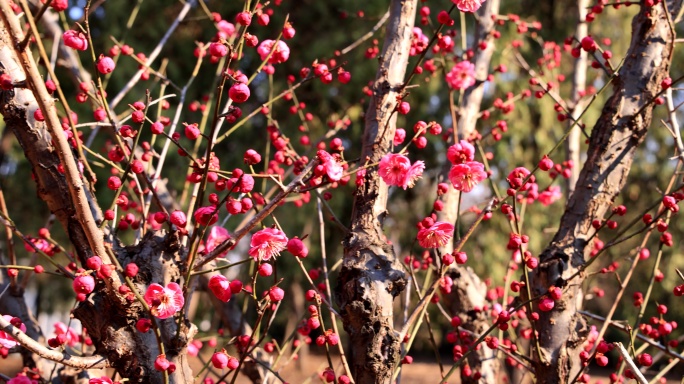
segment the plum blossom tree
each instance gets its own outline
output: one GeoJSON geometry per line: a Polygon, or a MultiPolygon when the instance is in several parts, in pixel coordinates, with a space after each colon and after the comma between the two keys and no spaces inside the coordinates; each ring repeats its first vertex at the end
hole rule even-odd
{"type": "MultiPolygon", "coordinates": [[[[4,177],[3,184],[31,184],[49,213],[48,225],[33,232],[30,222],[45,215],[21,212],[25,195],[0,192],[0,221],[5,229],[0,285],[0,357],[21,352],[23,367],[17,372],[0,372],[1,382],[182,383],[289,382],[283,371],[307,346],[326,355],[323,369],[310,373],[325,383],[395,383],[408,373],[415,355],[435,352],[434,382],[453,382],[457,370],[463,383],[496,383],[530,374],[539,383],[589,382],[592,365],[612,368],[610,382],[660,380],[683,358],[680,353],[674,300],[684,295],[683,275],[667,261],[682,229],[676,219],[684,193],[681,177],[684,150],[677,118],[680,104],[675,48],[682,15],[682,0],[571,2],[578,16],[569,35],[559,39],[534,18],[533,11],[502,0],[387,1],[389,9],[357,39],[344,44],[318,36],[310,7],[289,7],[286,0],[232,4],[192,0],[172,6],[148,0],[175,16],[153,48],[96,19],[117,14],[109,4],[88,1],[84,7],[64,1],[0,1],[0,107],[5,127],[0,150],[11,133],[30,168],[30,177],[4,177]],[[69,287],[70,315],[82,328],[59,322],[52,337],[46,339],[23,293],[40,281],[69,287]],[[613,21],[632,18],[631,34],[616,37],[593,21],[603,18],[613,21]],[[308,60],[314,44],[323,44],[326,53],[308,60]],[[207,24],[206,31],[193,30],[194,22],[207,24]],[[647,285],[632,278],[643,272],[647,285]],[[619,308],[626,299],[633,312],[619,308]],[[637,267],[649,262],[650,274],[637,267]]],[[[143,10],[141,1],[130,10],[128,28],[136,36],[154,31],[132,27],[143,10]]],[[[368,16],[360,9],[337,16],[360,24],[368,16]]]]}

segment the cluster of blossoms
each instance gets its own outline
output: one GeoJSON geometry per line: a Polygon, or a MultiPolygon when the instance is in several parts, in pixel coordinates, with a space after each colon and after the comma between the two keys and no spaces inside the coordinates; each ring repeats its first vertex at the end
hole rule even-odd
{"type": "MultiPolygon", "coordinates": [[[[283,231],[275,228],[265,228],[253,234],[248,253],[258,264],[259,276],[270,276],[273,268],[270,263],[285,250],[297,257],[306,257],[309,251],[300,239],[287,237],[283,231]]],[[[484,164],[475,160],[475,149],[469,141],[462,140],[448,148],[447,157],[452,165],[448,175],[451,185],[458,191],[468,193],[488,177],[484,164]]],[[[188,182],[200,183],[207,168],[207,180],[215,185],[216,190],[245,193],[251,192],[254,186],[254,177],[237,168],[229,178],[221,178],[219,159],[211,152],[208,162],[203,158],[194,161],[188,182]]],[[[402,153],[388,153],[378,164],[378,174],[387,185],[410,188],[421,178],[426,166],[423,161],[412,162],[402,153]]],[[[527,168],[514,169],[508,176],[509,195],[548,205],[561,198],[560,186],[550,186],[542,192],[527,168]]],[[[172,281],[165,287],[159,284],[150,284],[144,296],[153,316],[164,319],[174,316],[185,305],[181,287],[172,281]]],[[[309,183],[314,187],[327,182],[344,184],[349,179],[343,175],[347,167],[339,154],[327,151],[318,145],[316,156],[318,162],[309,183]]],[[[282,175],[286,172],[279,165],[293,165],[296,175],[308,162],[308,158],[296,156],[289,147],[289,142],[274,125],[268,127],[269,137],[277,151],[268,165],[268,173],[282,175]]],[[[416,238],[422,247],[430,249],[442,247],[450,241],[454,233],[453,224],[437,221],[434,215],[421,220],[416,238]]],[[[271,75],[275,69],[273,65],[287,61],[291,53],[285,41],[264,40],[260,44],[256,36],[245,33],[245,46],[254,47],[261,60],[268,62],[263,71],[271,75]]],[[[517,326],[527,317],[538,321],[538,313],[529,314],[522,310],[511,313],[495,300],[505,295],[497,288],[487,293],[488,300],[497,303],[477,310],[488,311],[502,331],[517,326]]],[[[204,48],[198,48],[197,55],[209,53],[213,64],[230,54],[228,41],[237,35],[235,25],[219,18],[217,22],[219,31],[214,40],[204,48]]],[[[468,59],[472,58],[472,51],[446,74],[447,85],[454,90],[464,90],[476,84],[475,67],[468,59]]],[[[106,267],[89,262],[88,266],[94,273],[79,269],[72,285],[78,300],[82,301],[94,290],[95,276],[101,279],[106,267]]],[[[218,274],[211,277],[207,286],[219,301],[226,302],[243,290],[243,283],[218,274]]],[[[534,269],[539,262],[525,248],[529,240],[528,236],[511,233],[507,248],[513,252],[515,261],[534,269]]],[[[243,72],[227,70],[226,75],[233,81],[228,94],[233,103],[245,103],[250,97],[249,79],[243,72]]],[[[447,341],[457,344],[453,349],[454,359],[460,359],[473,345],[473,336],[457,330],[462,320],[455,316],[451,321],[456,330],[447,334],[447,341]]],[[[218,221],[218,196],[212,193],[209,198],[211,204],[197,209],[193,216],[197,224],[208,228],[218,221]]],[[[160,212],[149,216],[151,228],[158,228],[168,220],[183,232],[189,222],[182,211],[174,211],[170,216],[160,212]]],[[[664,321],[661,316],[649,325],[642,324],[639,331],[656,339],[671,332],[677,323],[664,321]]],[[[200,252],[209,253],[231,237],[225,227],[213,226],[200,252]]],[[[310,331],[321,328],[318,306],[309,305],[309,316],[297,330],[311,344],[310,331]]],[[[213,354],[211,362],[216,369],[235,369],[239,367],[239,359],[222,350],[213,354]]],[[[551,287],[546,295],[534,304],[540,313],[553,310],[562,293],[559,288],[551,287]]],[[[253,206],[252,198],[239,199],[228,197],[225,207],[230,214],[247,213],[253,206]]],[[[546,155],[538,166],[543,171],[550,171],[552,179],[560,174],[567,178],[572,165],[554,164],[546,155]]],[[[86,50],[89,42],[81,32],[68,31],[63,38],[66,45],[76,50],[86,50]]],[[[410,55],[418,55],[428,48],[430,38],[414,27],[410,55]]],[[[268,14],[258,11],[254,14],[240,11],[235,20],[238,25],[249,26],[254,15],[260,25],[268,25],[268,14]]],[[[318,63],[312,65],[314,74],[325,83],[332,81],[333,75],[329,68],[335,66],[332,59],[328,64],[318,63]]],[[[428,141],[420,134],[429,128],[433,134],[440,134],[441,126],[416,123],[418,136],[414,140],[417,148],[424,148],[428,141]]],[[[461,12],[476,12],[484,1],[475,0],[451,0],[461,12]]],[[[114,70],[114,52],[107,56],[101,55],[96,67],[101,74],[108,74],[114,70]]],[[[434,52],[451,52],[454,44],[450,34],[439,35],[434,52]]],[[[317,345],[337,345],[340,337],[330,329],[315,339],[317,345]]],[[[442,255],[442,262],[446,265],[466,263],[467,255],[463,252],[442,255]]],[[[272,303],[283,300],[285,293],[281,287],[273,286],[263,293],[272,303]]],[[[197,124],[185,124],[185,138],[196,140],[203,136],[197,124]]],[[[600,366],[608,364],[605,355],[611,349],[601,340],[595,357],[600,366]]],[[[495,350],[500,342],[515,353],[515,343],[489,336],[484,341],[495,350]]],[[[442,276],[439,282],[439,290],[444,294],[451,293],[454,282],[450,276],[442,276]]],[[[432,263],[429,251],[425,251],[423,262],[409,258],[415,268],[428,269],[432,263]]],[[[155,362],[155,368],[164,371],[176,369],[163,354],[155,362]]],[[[245,164],[252,165],[261,162],[261,155],[252,149],[245,153],[245,164]]],[[[493,139],[498,141],[507,129],[505,121],[498,121],[492,132],[493,139]]],[[[667,195],[662,203],[672,212],[678,212],[677,202],[682,199],[667,195]]],[[[545,65],[552,68],[560,59],[560,46],[549,47],[553,52],[545,65]]],[[[161,119],[151,125],[152,134],[162,134],[169,121],[161,119]]],[[[61,346],[77,338],[64,329],[56,338],[61,346]]],[[[513,104],[497,99],[493,106],[504,114],[510,112],[513,104]]],[[[580,44],[580,48],[593,53],[597,48],[592,38],[585,38],[580,44]]],[[[143,105],[138,104],[131,119],[138,123],[144,122],[143,105]]],[[[123,183],[117,176],[111,176],[107,184],[111,190],[120,190],[123,183]]],[[[136,325],[139,331],[148,332],[153,323],[148,319],[140,319],[136,325]]],[[[237,338],[237,347],[242,353],[250,344],[250,340],[244,335],[237,338]]],[[[133,139],[138,133],[129,126],[122,126],[119,134],[133,139]]],[[[128,150],[115,147],[114,156],[120,161],[130,157],[128,150]]],[[[399,146],[406,138],[406,130],[398,128],[393,143],[399,146]]],[[[336,380],[334,370],[327,368],[320,375],[328,383],[336,380]]],[[[125,211],[130,207],[125,191],[117,200],[117,205],[125,211]]],[[[135,228],[140,225],[130,213],[119,222],[135,228]]],[[[241,116],[240,108],[232,107],[226,121],[233,122],[241,116]]],[[[443,10],[437,18],[441,24],[453,25],[453,20],[443,10]]],[[[145,164],[137,159],[131,162],[132,173],[141,173],[145,164]]],[[[406,115],[410,110],[410,105],[402,100],[397,107],[398,113],[406,115]]],[[[51,245],[41,238],[32,242],[40,249],[48,251],[51,245]]],[[[341,83],[349,82],[351,74],[340,69],[337,76],[341,83]]],[[[202,343],[196,340],[188,346],[191,355],[196,355],[202,343]]],[[[584,351],[591,349],[598,333],[594,327],[584,351]]],[[[505,204],[500,208],[511,220],[515,213],[510,205],[505,204]]],[[[338,139],[331,141],[330,150],[342,152],[343,147],[338,139]]],[[[283,31],[283,39],[291,38],[295,33],[290,24],[283,31]]],[[[650,354],[641,354],[638,361],[645,366],[650,365],[650,354]]],[[[467,365],[463,367],[464,375],[479,380],[478,372],[470,372],[467,365]]],[[[106,119],[105,110],[100,108],[94,113],[98,122],[106,119]]],[[[307,301],[319,300],[317,291],[311,290],[306,293],[307,301]]],[[[510,284],[512,292],[518,292],[525,283],[515,281],[510,284]]],[[[91,383],[113,383],[108,377],[90,379],[91,383]]],[[[134,276],[138,268],[128,264],[125,275],[134,276]]],[[[432,60],[428,60],[424,67],[433,73],[437,68],[432,60]]],[[[520,331],[523,338],[530,339],[533,329],[527,328],[520,331]]],[[[634,301],[636,306],[643,305],[643,296],[635,292],[634,301]]],[[[307,146],[311,144],[308,136],[302,136],[300,144],[307,146]]],[[[597,237],[593,244],[595,252],[603,246],[597,237]]],[[[363,179],[366,169],[357,171],[357,182],[363,179]]],[[[264,350],[273,352],[273,343],[265,343],[264,350]]],[[[674,289],[676,295],[684,294],[683,285],[674,289]]],[[[316,281],[319,272],[313,269],[309,276],[316,281]]],[[[299,76],[308,77],[310,69],[305,67],[299,76]]],[[[300,104],[294,106],[294,114],[305,108],[300,104]]],[[[336,378],[340,382],[349,382],[345,375],[336,378]]],[[[406,356],[402,363],[410,364],[413,358],[406,356]]],[[[125,46],[120,49],[125,54],[133,54],[125,46]]],[[[527,28],[525,23],[518,23],[518,30],[527,28]]],[[[317,288],[323,292],[326,286],[322,282],[317,288]]],[[[376,41],[371,54],[378,54],[376,41]]],[[[11,343],[11,338],[5,334],[5,343],[11,343]]],[[[180,140],[180,134],[174,134],[173,139],[180,140]]],[[[299,201],[308,202],[308,194],[299,201]]],[[[483,117],[489,117],[489,111],[484,111],[483,117]]],[[[499,67],[498,71],[505,72],[505,67],[499,67]]],[[[0,345],[4,335],[0,331],[0,345]]],[[[268,107],[261,110],[266,115],[268,107]]],[[[145,154],[152,154],[148,147],[145,154]]]]}
{"type": "Polygon", "coordinates": [[[386,184],[401,187],[405,190],[405,189],[413,187],[416,181],[421,177],[425,167],[424,161],[417,161],[412,164],[408,157],[401,154],[387,153],[380,161],[378,167],[378,174],[386,184]]]}
{"type": "Polygon", "coordinates": [[[469,12],[471,13],[476,11],[481,7],[484,2],[484,0],[452,0],[452,1],[460,11],[465,12],[469,12]]]}
{"type": "Polygon", "coordinates": [[[222,351],[216,352],[212,355],[211,361],[214,368],[223,370],[224,369],[234,370],[234,369],[238,368],[239,364],[239,360],[235,357],[231,356],[223,349],[222,351]]]}
{"type": "Polygon", "coordinates": [[[24,245],[25,250],[32,253],[37,252],[37,250],[42,252],[49,256],[52,256],[61,251],[59,247],[53,244],[46,240],[46,237],[39,232],[39,238],[33,238],[27,235],[26,239],[32,244],[25,242],[24,245]]]}
{"type": "Polygon", "coordinates": [[[420,54],[428,48],[429,42],[429,37],[424,34],[421,28],[417,27],[414,27],[413,30],[411,45],[409,52],[410,56],[415,56],[420,54]]]}
{"type": "Polygon", "coordinates": [[[209,288],[216,297],[220,300],[224,302],[228,302],[231,298],[233,294],[237,294],[242,291],[243,285],[241,281],[237,280],[230,281],[223,275],[218,274],[211,277],[208,284],[209,288]]]}
{"type": "Polygon", "coordinates": [[[473,145],[462,139],[460,142],[449,147],[447,154],[448,160],[453,164],[448,175],[449,179],[456,190],[463,192],[471,192],[477,184],[488,177],[483,164],[474,160],[475,151],[473,145]]]}
{"type": "Polygon", "coordinates": [[[58,348],[63,346],[67,346],[73,348],[79,343],[89,346],[93,344],[91,338],[80,334],[73,328],[61,322],[56,322],[54,325],[55,337],[48,339],[48,345],[53,348],[58,348]]]}

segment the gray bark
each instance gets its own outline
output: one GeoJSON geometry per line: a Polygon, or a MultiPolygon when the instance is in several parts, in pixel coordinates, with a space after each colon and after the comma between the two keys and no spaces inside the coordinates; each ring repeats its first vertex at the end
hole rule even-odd
{"type": "MultiPolygon", "coordinates": [[[[595,231],[591,225],[593,219],[602,219],[616,197],[625,185],[635,151],[644,139],[651,123],[655,97],[661,89],[660,83],[668,74],[671,62],[675,36],[670,18],[678,13],[682,4],[682,0],[672,0],[665,2],[671,15],[667,15],[663,2],[651,8],[643,7],[632,21],[632,40],[623,66],[613,84],[613,94],[607,101],[591,135],[586,162],[579,176],[576,189],[569,200],[558,231],[550,244],[540,256],[540,264],[533,274],[531,286],[533,296],[546,293],[550,286],[563,287],[566,291],[550,312],[540,312],[538,326],[541,361],[536,362],[537,383],[565,383],[574,378],[581,367],[579,356],[588,330],[585,322],[578,312],[582,305],[582,283],[585,276],[579,275],[570,279],[582,267],[591,248],[588,241],[595,231]]],[[[534,356],[539,360],[536,350],[534,356]]]]}
{"type": "MultiPolygon", "coordinates": [[[[350,368],[357,383],[387,383],[391,381],[392,368],[397,364],[400,354],[400,341],[394,327],[393,300],[405,287],[406,277],[392,247],[388,244],[382,229],[382,223],[386,208],[388,187],[377,174],[377,167],[368,169],[364,182],[355,192],[350,235],[344,240],[344,262],[339,277],[337,292],[344,327],[350,337],[350,368]]],[[[396,127],[396,115],[397,97],[402,89],[407,66],[417,4],[417,0],[392,0],[390,7],[390,14],[379,68],[373,87],[373,94],[366,114],[361,161],[377,162],[391,149],[396,127]]]]}
{"type": "MultiPolygon", "coordinates": [[[[467,138],[475,131],[484,94],[484,83],[489,73],[491,58],[495,48],[495,40],[491,35],[495,24],[491,17],[499,13],[500,0],[487,0],[478,11],[478,20],[475,31],[475,45],[481,41],[487,42],[487,48],[483,50],[478,49],[473,58],[477,83],[464,91],[463,100],[458,110],[457,123],[454,127],[454,137],[467,138]]],[[[486,295],[487,287],[470,267],[453,264],[448,273],[454,282],[454,288],[451,294],[444,295],[443,299],[445,307],[449,310],[450,314],[460,316],[464,321],[462,327],[478,335],[484,332],[490,325],[486,314],[482,311],[474,311],[475,307],[482,308],[487,304],[486,295]]],[[[468,357],[468,363],[473,372],[480,372],[482,379],[474,380],[472,376],[461,375],[462,383],[496,383],[499,363],[495,352],[483,343],[479,349],[468,357]]],[[[451,187],[441,198],[444,203],[444,209],[437,213],[438,221],[455,223],[458,216],[458,204],[460,192],[451,187]]],[[[449,183],[448,174],[451,164],[447,161],[442,174],[441,181],[449,183]]],[[[451,253],[453,249],[453,239],[440,249],[441,254],[451,253]]]]}

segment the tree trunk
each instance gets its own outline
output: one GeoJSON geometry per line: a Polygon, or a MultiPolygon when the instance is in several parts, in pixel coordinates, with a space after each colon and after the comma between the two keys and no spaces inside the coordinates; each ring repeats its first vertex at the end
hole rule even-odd
{"type": "MultiPolygon", "coordinates": [[[[462,102],[458,109],[457,122],[454,126],[454,138],[468,138],[476,129],[484,93],[484,85],[490,70],[491,57],[495,49],[495,40],[491,35],[495,23],[492,17],[498,15],[500,0],[487,0],[478,11],[478,20],[475,32],[475,47],[478,42],[484,41],[488,44],[485,50],[478,49],[473,58],[477,81],[474,85],[465,90],[462,102]]],[[[453,293],[444,295],[443,302],[451,315],[459,315],[463,321],[462,327],[478,335],[490,327],[486,312],[481,310],[487,304],[486,295],[487,287],[470,267],[452,264],[448,273],[454,283],[453,293]]],[[[481,380],[474,380],[472,375],[461,375],[461,380],[464,384],[477,383],[496,383],[499,364],[496,353],[484,344],[481,344],[478,350],[468,357],[468,364],[473,372],[480,372],[481,380]]],[[[437,212],[437,220],[454,224],[459,214],[459,191],[451,187],[441,198],[444,203],[443,211],[437,212]]],[[[449,184],[448,173],[451,165],[447,160],[441,176],[441,181],[449,184]]],[[[453,252],[453,239],[440,249],[441,255],[453,252]]]]}
{"type": "MultiPolygon", "coordinates": [[[[86,260],[96,253],[91,241],[102,241],[102,232],[98,230],[97,238],[88,236],[84,221],[79,218],[84,208],[75,206],[73,189],[78,183],[71,184],[60,167],[67,168],[58,155],[63,137],[52,137],[45,122],[36,121],[33,114],[40,106],[35,96],[44,85],[30,80],[26,73],[36,68],[34,60],[20,60],[16,44],[20,36],[10,34],[9,26],[18,21],[12,11],[7,12],[7,4],[1,4],[4,22],[0,24],[0,63],[15,83],[25,82],[29,88],[18,88],[0,93],[0,111],[8,128],[14,133],[23,149],[26,157],[32,166],[40,199],[46,202],[50,210],[62,224],[81,264],[85,265],[86,260]]],[[[154,369],[154,362],[159,354],[156,339],[151,331],[144,334],[136,331],[135,324],[139,318],[149,316],[140,303],[127,299],[117,291],[116,286],[109,286],[99,279],[94,293],[74,310],[74,316],[81,321],[91,337],[97,353],[107,357],[120,374],[131,381],[140,383],[163,382],[161,374],[154,369]]],[[[119,248],[113,246],[113,253],[122,266],[134,260],[141,269],[134,282],[138,291],[143,293],[151,282],[165,284],[171,281],[181,282],[181,272],[179,268],[185,256],[182,252],[175,233],[167,234],[159,232],[148,234],[137,247],[119,248]]],[[[179,333],[175,319],[156,320],[160,328],[168,359],[176,365],[176,371],[170,375],[170,383],[192,383],[193,377],[187,360],[186,345],[197,330],[187,320],[179,333]]],[[[92,211],[97,213],[99,209],[95,200],[79,179],[81,186],[76,188],[77,192],[85,194],[92,211]]],[[[110,259],[107,252],[96,252],[105,261],[110,259]]],[[[122,280],[115,271],[113,282],[122,280]]],[[[67,162],[75,163],[74,159],[66,157],[67,162]]],[[[64,156],[73,156],[71,152],[65,152],[64,156]]],[[[91,219],[99,215],[91,213],[91,219]]]]}
{"type": "MultiPolygon", "coordinates": [[[[89,300],[80,303],[74,311],[74,316],[81,321],[91,337],[97,353],[107,357],[115,369],[124,377],[135,383],[163,383],[163,374],[154,369],[154,361],[160,353],[154,332],[141,333],[134,327],[138,319],[149,317],[149,313],[133,297],[125,308],[121,308],[100,290],[89,300]]],[[[115,248],[115,253],[121,266],[132,262],[139,266],[139,273],[132,279],[138,292],[145,292],[147,286],[152,283],[167,284],[171,282],[181,283],[182,279],[180,265],[184,265],[180,242],[175,233],[166,234],[162,231],[150,231],[137,245],[123,248],[115,248]]],[[[167,360],[176,365],[176,371],[169,374],[169,383],[186,383],[193,382],[193,376],[189,365],[186,346],[196,332],[196,327],[185,319],[179,333],[177,327],[178,320],[174,317],[163,319],[152,319],[159,326],[167,360]]]]}
{"type": "MultiPolygon", "coordinates": [[[[363,183],[355,192],[350,235],[344,240],[344,263],[340,272],[337,290],[345,330],[350,335],[351,369],[356,383],[390,383],[393,368],[398,362],[400,354],[400,341],[393,322],[393,300],[405,287],[406,277],[392,247],[388,244],[381,228],[386,209],[388,187],[378,175],[376,166],[368,169],[363,183]]],[[[397,97],[403,88],[417,4],[417,0],[392,0],[384,45],[369,107],[366,114],[362,148],[361,162],[377,163],[392,147],[396,126],[397,97]]]]}
{"type": "MultiPolygon", "coordinates": [[[[635,150],[644,139],[652,120],[653,100],[661,89],[661,81],[668,76],[675,38],[672,17],[678,13],[682,4],[681,0],[666,1],[667,11],[663,3],[650,8],[643,6],[632,22],[632,40],[623,66],[613,81],[613,94],[607,101],[591,135],[586,162],[580,174],[575,192],[569,200],[558,231],[551,243],[540,256],[540,265],[534,272],[531,283],[533,296],[546,293],[551,286],[561,287],[565,289],[563,297],[557,301],[553,310],[548,312],[540,312],[538,326],[541,361],[536,362],[537,383],[565,383],[574,378],[581,367],[578,354],[582,349],[587,332],[586,323],[578,312],[582,304],[582,294],[581,285],[585,277],[579,274],[570,280],[582,267],[591,248],[588,241],[596,231],[591,225],[592,220],[602,218],[626,183],[635,150]]],[[[534,356],[539,360],[538,353],[534,352],[534,356]]]]}

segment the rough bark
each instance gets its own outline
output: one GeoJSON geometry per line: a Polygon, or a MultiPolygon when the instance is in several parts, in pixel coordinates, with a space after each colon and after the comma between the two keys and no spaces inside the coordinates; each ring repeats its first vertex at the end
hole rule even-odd
{"type": "MultiPolygon", "coordinates": [[[[536,362],[537,383],[566,383],[574,377],[581,367],[579,355],[587,333],[586,323],[578,312],[582,304],[582,294],[581,285],[585,276],[579,275],[570,279],[583,265],[590,249],[589,240],[595,231],[591,225],[592,220],[602,218],[626,183],[635,150],[644,139],[652,120],[653,100],[661,89],[660,83],[668,75],[675,38],[669,17],[678,13],[682,4],[681,0],[670,0],[665,3],[671,13],[668,17],[663,3],[650,8],[643,7],[632,21],[632,38],[625,62],[613,84],[613,94],[607,101],[591,135],[586,162],[580,174],[575,192],[569,200],[558,231],[550,244],[540,256],[540,265],[534,272],[531,283],[532,295],[545,294],[551,285],[565,288],[562,299],[556,302],[555,308],[549,312],[541,312],[538,325],[541,360],[536,362]]],[[[539,360],[536,351],[533,356],[539,360]]]]}
{"type": "MultiPolygon", "coordinates": [[[[489,73],[491,58],[495,48],[495,39],[490,35],[494,28],[493,16],[499,13],[500,0],[487,0],[478,11],[478,20],[475,31],[475,42],[487,41],[487,48],[483,50],[478,49],[472,59],[475,66],[477,83],[465,90],[462,102],[458,109],[457,122],[454,137],[467,138],[475,131],[479,115],[484,92],[484,83],[489,73]]],[[[464,321],[462,327],[478,335],[485,331],[490,325],[485,312],[476,309],[482,309],[486,304],[486,286],[470,267],[453,264],[448,273],[455,283],[451,294],[444,295],[443,301],[450,314],[460,316],[464,321]]],[[[481,380],[474,380],[472,376],[461,375],[461,382],[466,383],[497,383],[496,376],[500,365],[495,352],[483,344],[477,351],[469,356],[468,363],[473,372],[480,372],[481,380]]],[[[451,187],[441,198],[444,203],[444,209],[437,213],[438,221],[455,223],[459,213],[458,201],[460,192],[451,187]]],[[[449,183],[448,174],[451,164],[447,161],[441,176],[441,181],[449,183]]],[[[451,253],[453,249],[453,242],[449,242],[440,249],[441,254],[451,253]]]]}
{"type": "MultiPolygon", "coordinates": [[[[95,294],[91,300],[80,303],[74,311],[74,316],[81,321],[91,337],[97,353],[107,357],[117,371],[132,382],[163,382],[163,375],[154,369],[154,361],[159,354],[158,344],[153,332],[141,333],[136,330],[135,324],[138,319],[149,316],[140,303],[132,299],[125,308],[117,308],[108,297],[102,294],[95,294]]],[[[174,233],[166,234],[162,231],[148,233],[137,246],[114,249],[122,266],[132,262],[138,264],[139,272],[133,279],[134,284],[139,292],[144,292],[150,283],[157,283],[165,285],[172,281],[181,283],[182,277],[178,265],[182,264],[181,245],[174,233]]],[[[181,330],[177,332],[177,319],[169,318],[164,320],[156,319],[165,349],[167,359],[176,365],[176,371],[169,375],[169,383],[185,383],[194,381],[189,365],[186,346],[196,332],[196,328],[187,321],[183,323],[181,330]]]]}
{"type": "MultiPolygon", "coordinates": [[[[30,80],[25,71],[36,65],[32,60],[19,56],[6,27],[12,21],[5,18],[0,25],[0,59],[4,72],[9,74],[15,83],[26,82],[31,88],[17,88],[0,93],[0,111],[8,128],[14,133],[33,169],[39,198],[47,203],[48,207],[64,227],[81,263],[94,254],[101,256],[106,262],[109,258],[106,251],[95,251],[102,245],[92,245],[98,243],[103,244],[102,238],[88,237],[85,225],[90,225],[81,216],[91,211],[81,204],[96,204],[92,195],[83,200],[74,196],[89,195],[79,176],[66,178],[60,167],[66,163],[74,163],[73,153],[51,135],[45,122],[36,121],[33,114],[39,107],[39,102],[33,94],[39,86],[35,80],[30,80]]],[[[106,356],[121,375],[133,382],[162,382],[161,374],[153,369],[154,361],[159,353],[156,340],[152,333],[142,334],[135,329],[135,323],[139,318],[148,316],[139,303],[128,301],[118,294],[115,287],[107,287],[103,282],[99,281],[93,294],[75,309],[74,314],[88,330],[98,354],[106,356]]],[[[136,248],[112,250],[122,265],[135,260],[141,270],[135,282],[139,292],[143,292],[151,282],[166,284],[171,281],[181,282],[179,266],[185,256],[181,251],[175,234],[151,233],[136,248]]],[[[177,332],[175,319],[158,320],[166,350],[167,358],[176,365],[176,371],[170,375],[170,383],[182,383],[191,382],[193,378],[187,359],[186,345],[195,333],[195,328],[186,322],[181,332],[177,332]]],[[[13,15],[3,10],[4,16],[13,15]]],[[[116,272],[113,280],[119,280],[116,272]]]]}
{"type": "MultiPolygon", "coordinates": [[[[397,364],[400,353],[398,334],[394,329],[393,312],[393,300],[405,288],[406,278],[392,247],[388,244],[381,228],[386,209],[388,187],[378,175],[376,166],[368,170],[363,184],[355,191],[350,234],[344,241],[344,262],[339,277],[337,291],[344,327],[350,336],[351,368],[356,383],[388,383],[391,379],[392,368],[397,364]]],[[[417,4],[417,0],[393,0],[390,5],[390,14],[379,68],[373,87],[373,94],[366,114],[361,156],[362,162],[376,163],[391,149],[396,127],[396,109],[398,92],[402,89],[407,66],[417,4]]]]}

